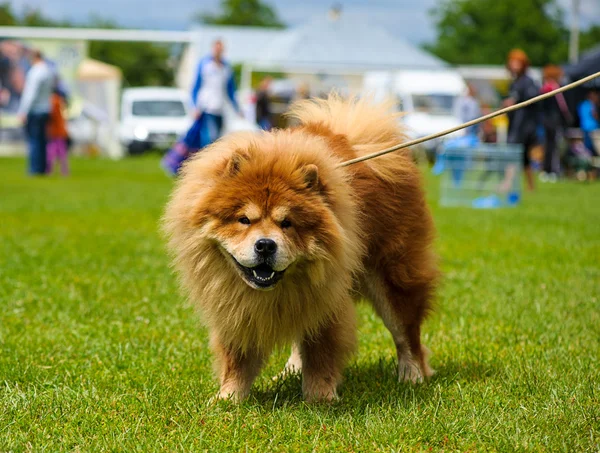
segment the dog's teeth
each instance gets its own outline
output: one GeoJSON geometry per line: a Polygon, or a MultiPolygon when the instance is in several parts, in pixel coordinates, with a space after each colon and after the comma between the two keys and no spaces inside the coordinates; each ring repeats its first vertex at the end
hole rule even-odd
{"type": "Polygon", "coordinates": [[[273,271],[269,278],[270,279],[274,277],[275,273],[273,271]]]}
{"type": "Polygon", "coordinates": [[[253,274],[255,278],[259,278],[256,272],[256,271],[253,270],[253,274]]]}

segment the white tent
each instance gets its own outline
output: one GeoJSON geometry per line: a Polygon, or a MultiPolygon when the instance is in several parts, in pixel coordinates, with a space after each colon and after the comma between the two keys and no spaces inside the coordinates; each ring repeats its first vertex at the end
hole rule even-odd
{"type": "Polygon", "coordinates": [[[193,43],[183,60],[178,77],[178,85],[185,89],[190,87],[198,59],[210,51],[210,44],[217,38],[224,40],[226,50],[226,57],[231,63],[243,65],[242,90],[249,90],[252,71],[277,71],[320,78],[334,76],[359,79],[368,70],[415,69],[442,69],[447,66],[445,62],[361,16],[346,13],[327,17],[318,17],[303,25],[282,30],[268,29],[257,27],[202,26],[195,29],[193,43]]]}
{"type": "Polygon", "coordinates": [[[279,69],[284,71],[307,69],[315,71],[345,71],[349,72],[388,69],[440,69],[447,66],[445,62],[413,45],[404,39],[391,33],[382,27],[370,22],[367,18],[353,14],[342,14],[328,17],[318,17],[305,25],[290,29],[279,38],[271,43],[252,64],[257,68],[279,69]]]}
{"type": "Polygon", "coordinates": [[[122,79],[122,74],[119,68],[93,59],[84,59],[78,67],[76,78],[76,87],[78,93],[84,101],[83,107],[88,117],[93,117],[94,122],[98,124],[97,139],[98,143],[108,156],[115,158],[122,157],[122,150],[119,144],[117,134],[118,129],[120,94],[122,79]]]}

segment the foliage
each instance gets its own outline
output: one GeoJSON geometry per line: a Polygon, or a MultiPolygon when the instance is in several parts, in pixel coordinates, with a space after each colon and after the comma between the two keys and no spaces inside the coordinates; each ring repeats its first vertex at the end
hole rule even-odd
{"type": "Polygon", "coordinates": [[[285,26],[278,16],[275,9],[266,3],[260,0],[222,0],[221,5],[221,12],[216,15],[201,13],[197,14],[195,18],[198,22],[219,25],[250,26],[281,28],[285,26]]]}
{"type": "MultiPolygon", "coordinates": [[[[122,42],[98,41],[90,41],[89,46],[90,57],[119,67],[122,71],[127,85],[132,86],[170,86],[173,82],[173,70],[169,63],[171,59],[171,47],[167,45],[162,45],[143,42],[122,42]]],[[[119,28],[117,24],[109,20],[93,17],[88,25],[95,28],[114,29],[119,28]]]]}
{"type": "Polygon", "coordinates": [[[593,48],[600,46],[600,25],[594,25],[589,28],[581,33],[580,38],[580,51],[584,52],[593,48]]]}
{"type": "Polygon", "coordinates": [[[437,182],[429,177],[428,192],[439,234],[437,246],[446,276],[439,290],[438,309],[424,325],[423,334],[437,372],[428,384],[414,386],[397,382],[393,341],[370,307],[359,304],[360,350],[346,372],[338,404],[309,406],[302,402],[300,378],[272,381],[287,359],[288,349],[277,352],[260,376],[249,400],[240,406],[208,403],[217,390],[212,371],[207,334],[180,295],[157,224],[173,182],[160,171],[158,159],[145,157],[120,161],[72,159],[72,177],[27,178],[23,159],[3,159],[0,169],[0,328],[0,451],[287,451],[409,452],[414,451],[548,451],[580,452],[600,450],[600,286],[598,216],[600,185],[568,182],[540,186],[538,193],[526,194],[520,207],[502,210],[449,209],[437,207],[437,182]]]}
{"type": "Polygon", "coordinates": [[[559,63],[566,60],[568,49],[568,33],[565,27],[562,10],[558,6],[556,0],[443,0],[432,12],[438,34],[436,42],[426,48],[443,59],[454,64],[503,64],[509,50],[516,47],[523,48],[527,52],[533,65],[541,66],[550,62],[559,63]]]}
{"type": "Polygon", "coordinates": [[[5,26],[13,26],[18,25],[18,21],[12,7],[12,5],[9,1],[4,3],[0,4],[0,25],[5,26]]]}
{"type": "MultiPolygon", "coordinates": [[[[173,84],[173,70],[170,65],[171,53],[170,46],[141,42],[125,42],[91,41],[89,47],[89,57],[120,67],[126,84],[130,86],[167,85],[173,84]]],[[[72,27],[76,25],[65,21],[58,21],[47,17],[38,9],[26,9],[22,15],[16,14],[9,3],[0,4],[0,25],[16,25],[36,27],[72,27]]],[[[83,27],[106,28],[115,29],[120,27],[114,22],[96,17],[92,17],[83,27]]]]}

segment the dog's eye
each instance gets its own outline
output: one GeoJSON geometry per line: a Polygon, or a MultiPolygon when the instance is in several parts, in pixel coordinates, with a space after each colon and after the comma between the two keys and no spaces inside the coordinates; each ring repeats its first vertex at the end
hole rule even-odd
{"type": "Polygon", "coordinates": [[[281,228],[285,229],[291,227],[292,225],[291,221],[287,219],[284,219],[281,223],[281,228]]]}
{"type": "Polygon", "coordinates": [[[238,219],[238,220],[241,224],[248,225],[252,224],[248,217],[244,216],[243,216],[238,219]]]}

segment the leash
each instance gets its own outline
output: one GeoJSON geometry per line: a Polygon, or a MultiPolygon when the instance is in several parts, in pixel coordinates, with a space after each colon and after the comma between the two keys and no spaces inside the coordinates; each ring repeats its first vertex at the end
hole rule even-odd
{"type": "Polygon", "coordinates": [[[344,167],[378,157],[398,150],[406,148],[437,138],[444,136],[465,128],[481,123],[490,119],[522,108],[564,92],[579,86],[600,76],[600,72],[593,74],[571,83],[563,86],[553,91],[539,95],[526,101],[495,111],[455,127],[436,133],[400,144],[363,156],[352,159],[338,164],[337,167],[344,167]]]}

